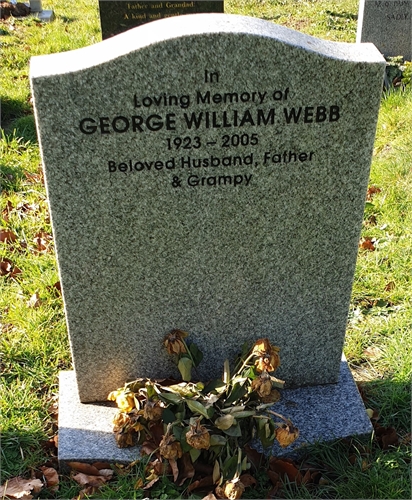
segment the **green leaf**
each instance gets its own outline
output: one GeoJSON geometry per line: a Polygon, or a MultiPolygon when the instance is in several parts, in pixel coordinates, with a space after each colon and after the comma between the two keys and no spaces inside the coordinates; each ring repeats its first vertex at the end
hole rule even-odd
{"type": "Polygon", "coordinates": [[[207,409],[200,402],[190,399],[186,399],[185,401],[188,407],[192,412],[200,414],[205,417],[209,419],[209,417],[207,409]]]}
{"type": "Polygon", "coordinates": [[[229,436],[234,437],[241,437],[242,435],[241,429],[239,424],[237,423],[236,425],[232,425],[229,429],[223,430],[224,433],[229,436]]]}
{"type": "Polygon", "coordinates": [[[210,406],[206,409],[208,418],[211,419],[213,416],[215,412],[215,408],[212,406],[210,406]]]}
{"type": "Polygon", "coordinates": [[[181,441],[182,437],[182,435],[184,428],[178,425],[174,425],[176,426],[173,426],[172,431],[173,436],[177,439],[175,440],[181,441]]]}
{"type": "Polygon", "coordinates": [[[220,389],[224,389],[227,385],[220,379],[213,379],[205,386],[202,392],[205,394],[207,394],[216,390],[220,389]]]}
{"type": "Polygon", "coordinates": [[[170,404],[178,404],[183,401],[183,399],[179,394],[171,393],[159,393],[159,398],[164,402],[170,404]]]}
{"type": "Polygon", "coordinates": [[[157,396],[157,392],[154,387],[153,384],[149,383],[147,383],[146,386],[147,395],[147,399],[151,399],[155,396],[157,396]]]}
{"type": "Polygon", "coordinates": [[[231,477],[235,472],[237,464],[237,455],[235,455],[230,458],[223,463],[221,468],[224,476],[227,477],[231,477]]]}
{"type": "Polygon", "coordinates": [[[126,389],[124,390],[129,390],[132,392],[137,392],[146,385],[147,379],[145,379],[141,378],[125,384],[124,388],[126,389]]]}
{"type": "Polygon", "coordinates": [[[191,345],[190,343],[189,349],[193,359],[194,365],[196,368],[200,364],[203,358],[203,354],[199,349],[196,344],[192,343],[191,345]]]}
{"type": "Polygon", "coordinates": [[[179,360],[178,364],[178,368],[184,381],[189,382],[191,379],[191,370],[193,365],[191,359],[187,357],[181,357],[179,360]]]}
{"type": "Polygon", "coordinates": [[[229,406],[230,405],[234,402],[240,400],[247,392],[247,388],[243,386],[245,385],[241,385],[238,383],[234,385],[230,395],[226,400],[225,402],[225,406],[229,406]]]}
{"type": "Polygon", "coordinates": [[[189,425],[182,430],[180,441],[180,442],[182,449],[182,450],[184,453],[189,452],[193,449],[186,439],[186,435],[189,431],[190,429],[189,425]]]}
{"type": "Polygon", "coordinates": [[[201,453],[201,450],[199,449],[191,448],[189,451],[189,453],[193,464],[196,460],[197,460],[201,453]]]}
{"type": "Polygon", "coordinates": [[[223,446],[226,444],[227,440],[224,436],[216,434],[212,434],[210,437],[210,446],[223,446]]]}
{"type": "Polygon", "coordinates": [[[176,416],[169,408],[165,408],[162,413],[162,419],[165,424],[167,424],[175,422],[177,420],[176,416]]]}
{"type": "Polygon", "coordinates": [[[245,411],[234,412],[230,414],[237,419],[240,418],[244,418],[252,416],[256,414],[256,412],[252,410],[247,410],[245,411]]]}
{"type": "Polygon", "coordinates": [[[191,397],[199,395],[199,390],[197,389],[197,385],[194,384],[190,382],[182,382],[182,383],[170,385],[171,386],[166,386],[163,388],[164,390],[180,394],[182,396],[187,397],[191,397]]]}

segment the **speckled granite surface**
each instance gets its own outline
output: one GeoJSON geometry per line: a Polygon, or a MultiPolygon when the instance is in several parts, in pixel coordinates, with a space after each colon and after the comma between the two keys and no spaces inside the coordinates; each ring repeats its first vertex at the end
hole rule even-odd
{"type": "Polygon", "coordinates": [[[206,355],[198,373],[204,379],[220,374],[225,358],[233,359],[243,342],[265,337],[281,348],[282,365],[276,374],[292,387],[337,382],[385,64],[377,49],[372,44],[349,44],[326,42],[259,19],[228,15],[206,14],[159,20],[81,50],[32,58],[30,75],[71,346],[81,401],[104,400],[108,392],[139,376],[160,377],[176,373],[161,344],[165,334],[173,328],[185,329],[206,355]]]}
{"type": "MultiPolygon", "coordinates": [[[[270,453],[275,456],[284,456],[301,450],[305,445],[357,435],[366,435],[372,433],[372,427],[346,361],[341,360],[340,373],[338,384],[282,390],[282,400],[273,406],[273,410],[290,419],[300,429],[300,437],[289,447],[285,449],[275,446],[270,453]]],[[[91,462],[100,460],[126,463],[135,460],[139,455],[138,448],[119,449],[115,443],[111,422],[116,409],[91,403],[87,404],[79,403],[74,372],[62,372],[60,378],[59,405],[59,459],[61,463],[78,460],[91,462]]],[[[253,445],[259,450],[259,443],[253,445]]]]}
{"type": "Polygon", "coordinates": [[[412,59],[412,0],[384,0],[380,1],[372,0],[360,0],[359,7],[357,38],[357,42],[372,42],[386,56],[402,56],[409,61],[412,59]]]}

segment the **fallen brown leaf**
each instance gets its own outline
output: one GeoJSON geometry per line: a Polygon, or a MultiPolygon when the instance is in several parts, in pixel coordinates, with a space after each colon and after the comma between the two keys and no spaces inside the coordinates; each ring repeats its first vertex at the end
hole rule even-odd
{"type": "Polygon", "coordinates": [[[173,477],[174,482],[176,483],[178,479],[179,473],[179,469],[177,463],[177,461],[173,459],[169,459],[169,463],[172,469],[173,477]]]}
{"type": "Polygon", "coordinates": [[[28,500],[33,498],[32,493],[38,493],[43,486],[43,482],[38,479],[24,479],[21,477],[15,477],[5,482],[6,483],[0,487],[0,498],[7,497],[13,499],[28,500]]]}
{"type": "Polygon", "coordinates": [[[278,473],[281,477],[286,475],[290,482],[296,482],[296,484],[300,485],[302,481],[302,475],[295,465],[292,460],[288,459],[279,459],[271,456],[269,463],[269,469],[273,471],[278,473]]]}
{"type": "Polygon", "coordinates": [[[363,239],[362,237],[359,243],[359,247],[364,250],[373,251],[375,250],[375,246],[373,241],[372,239],[368,237],[364,237],[363,239]]]}
{"type": "Polygon", "coordinates": [[[194,476],[195,472],[189,453],[184,453],[182,457],[178,460],[179,474],[177,484],[180,486],[188,479],[192,478],[194,476]]]}
{"type": "Polygon", "coordinates": [[[193,490],[199,489],[213,487],[214,485],[213,478],[211,475],[203,478],[199,480],[197,480],[190,484],[187,490],[189,494],[193,490]]]}
{"type": "Polygon", "coordinates": [[[22,271],[16,266],[15,266],[11,260],[7,258],[3,258],[0,262],[0,275],[3,276],[7,276],[11,278],[15,278],[17,275],[22,273],[22,271]]]}
{"type": "Polygon", "coordinates": [[[13,242],[17,240],[17,237],[12,231],[4,229],[1,229],[0,232],[0,242],[4,242],[5,243],[9,242],[13,242]]]}
{"type": "Polygon", "coordinates": [[[244,473],[246,474],[242,474],[239,479],[245,487],[249,487],[257,484],[257,480],[250,474],[248,473],[244,473]]]}
{"type": "Polygon", "coordinates": [[[49,250],[50,243],[52,240],[52,236],[48,233],[42,231],[38,233],[34,237],[33,241],[35,245],[35,250],[40,253],[45,253],[49,250]]]}
{"type": "Polygon", "coordinates": [[[244,450],[247,456],[248,460],[256,470],[258,470],[263,462],[264,458],[264,455],[256,450],[252,448],[248,445],[245,445],[244,450]]]}
{"type": "Polygon", "coordinates": [[[50,467],[42,466],[40,468],[43,474],[46,483],[46,487],[50,490],[55,492],[58,491],[59,487],[59,477],[57,472],[54,468],[50,467]]]}
{"type": "Polygon", "coordinates": [[[94,467],[100,471],[100,470],[105,469],[110,469],[111,471],[111,467],[110,463],[106,462],[95,462],[91,465],[94,467]]]}
{"type": "Polygon", "coordinates": [[[68,462],[68,466],[73,470],[85,474],[97,476],[100,474],[99,469],[98,469],[94,466],[87,463],[79,462],[68,462]]]}
{"type": "Polygon", "coordinates": [[[72,476],[72,479],[82,486],[85,486],[100,487],[107,482],[107,478],[103,476],[95,475],[88,475],[80,472],[72,476]]]}
{"type": "Polygon", "coordinates": [[[378,187],[373,185],[368,187],[366,198],[367,201],[371,201],[374,195],[381,192],[381,189],[378,187]]]}
{"type": "Polygon", "coordinates": [[[399,439],[395,428],[391,427],[383,427],[376,423],[375,423],[374,427],[375,429],[375,433],[378,443],[383,450],[387,450],[391,446],[397,446],[399,443],[399,439]]]}

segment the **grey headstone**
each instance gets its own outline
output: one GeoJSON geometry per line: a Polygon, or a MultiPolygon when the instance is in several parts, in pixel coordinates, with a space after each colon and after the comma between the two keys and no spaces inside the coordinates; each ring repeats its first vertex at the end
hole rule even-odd
{"type": "MultiPolygon", "coordinates": [[[[346,361],[341,359],[339,380],[336,384],[321,385],[281,391],[281,400],[274,405],[272,409],[292,421],[299,430],[299,438],[290,446],[283,450],[276,442],[271,450],[265,450],[277,457],[303,452],[305,446],[319,442],[331,441],[352,436],[364,436],[372,433],[372,426],[346,361]]],[[[61,372],[60,377],[59,408],[59,462],[63,466],[68,462],[80,460],[92,463],[96,461],[108,460],[113,463],[130,463],[140,457],[140,449],[136,447],[119,449],[114,438],[112,420],[117,410],[112,406],[93,403],[83,405],[78,399],[76,379],[73,372],[61,372]]],[[[263,451],[260,443],[254,441],[253,446],[263,451]]]]}
{"type": "Polygon", "coordinates": [[[337,383],[371,159],[385,63],[373,44],[343,44],[320,40],[259,19],[220,14],[199,14],[155,21],[95,45],[75,51],[32,58],[31,81],[68,326],[80,400],[84,402],[104,400],[108,393],[133,378],[178,375],[162,344],[165,334],[175,328],[186,329],[205,355],[197,375],[204,380],[221,374],[225,358],[233,360],[243,343],[266,337],[281,348],[282,367],[275,373],[291,387],[337,383]]]}
{"type": "Polygon", "coordinates": [[[358,21],[357,38],[357,42],[369,42],[374,43],[384,56],[402,56],[407,60],[412,60],[412,0],[360,0],[358,21]]]}

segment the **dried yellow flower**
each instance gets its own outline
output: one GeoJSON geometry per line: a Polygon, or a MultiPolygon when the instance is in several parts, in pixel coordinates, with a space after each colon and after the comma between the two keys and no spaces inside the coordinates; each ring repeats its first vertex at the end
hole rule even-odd
{"type": "Polygon", "coordinates": [[[164,337],[164,344],[169,354],[175,354],[179,355],[187,352],[185,344],[183,340],[185,338],[188,336],[188,333],[178,329],[174,329],[164,337]]]}
{"type": "Polygon", "coordinates": [[[254,355],[258,358],[255,362],[256,367],[259,372],[267,371],[268,372],[272,372],[276,370],[280,365],[279,348],[275,346],[272,346],[267,338],[261,339],[255,342],[252,353],[254,355]]]}
{"type": "Polygon", "coordinates": [[[109,394],[107,399],[111,401],[116,401],[118,408],[122,411],[126,413],[130,412],[134,409],[135,405],[134,397],[133,393],[129,392],[125,392],[124,390],[120,389],[121,390],[114,391],[109,394]]]}
{"type": "Polygon", "coordinates": [[[209,449],[210,445],[210,435],[206,427],[202,426],[198,420],[196,424],[191,426],[189,431],[186,434],[186,440],[189,445],[196,449],[209,449]]]}
{"type": "Polygon", "coordinates": [[[161,455],[165,458],[169,460],[175,460],[182,457],[183,453],[181,446],[179,442],[175,440],[174,436],[169,434],[165,434],[162,439],[159,446],[159,450],[161,455]]]}

